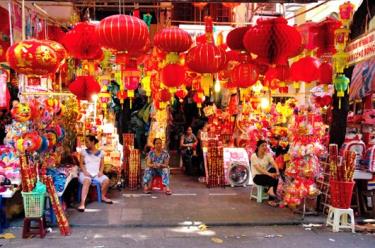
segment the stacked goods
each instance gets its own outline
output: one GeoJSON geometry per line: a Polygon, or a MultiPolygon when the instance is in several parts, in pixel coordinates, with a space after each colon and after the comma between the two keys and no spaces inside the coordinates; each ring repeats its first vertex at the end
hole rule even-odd
{"type": "Polygon", "coordinates": [[[20,157],[21,178],[22,190],[24,192],[31,192],[34,188],[36,181],[36,177],[33,177],[34,172],[33,174],[28,163],[28,160],[26,155],[22,155],[20,157]]]}
{"type": "Polygon", "coordinates": [[[346,151],[343,159],[339,159],[337,155],[337,150],[334,146],[330,146],[330,182],[331,204],[333,207],[346,209],[350,208],[353,190],[354,184],[353,177],[355,169],[355,164],[356,156],[355,152],[351,151],[346,151]]]}
{"type": "Polygon", "coordinates": [[[45,185],[46,183],[47,190],[49,194],[51,204],[53,208],[57,220],[61,235],[67,236],[71,234],[70,229],[69,223],[65,215],[61,205],[58,197],[57,192],[54,186],[53,181],[51,176],[45,176],[44,179],[45,185]]]}
{"type": "Polygon", "coordinates": [[[141,182],[141,161],[140,152],[138,149],[134,149],[130,151],[129,160],[128,185],[130,189],[131,190],[137,190],[141,182]]]}
{"type": "Polygon", "coordinates": [[[123,161],[123,165],[125,184],[128,185],[129,185],[129,158],[131,150],[134,148],[134,134],[130,133],[127,133],[123,134],[123,155],[124,153],[123,161]]]}
{"type": "Polygon", "coordinates": [[[207,186],[210,187],[220,187],[220,186],[224,187],[225,185],[224,165],[223,158],[223,149],[222,147],[218,147],[216,142],[216,145],[209,144],[207,155],[208,175],[207,186]]]}

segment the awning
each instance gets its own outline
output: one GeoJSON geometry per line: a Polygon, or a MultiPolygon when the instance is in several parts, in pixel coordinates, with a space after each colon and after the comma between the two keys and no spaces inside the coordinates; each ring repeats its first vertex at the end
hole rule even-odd
{"type": "Polygon", "coordinates": [[[368,95],[372,92],[375,92],[375,58],[364,62],[362,62],[356,65],[355,66],[353,70],[350,87],[350,100],[359,99],[360,99],[368,95]]]}

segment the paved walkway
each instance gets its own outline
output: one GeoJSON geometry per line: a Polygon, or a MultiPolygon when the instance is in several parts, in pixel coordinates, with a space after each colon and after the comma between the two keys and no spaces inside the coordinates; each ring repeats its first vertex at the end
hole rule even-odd
{"type": "MultiPolygon", "coordinates": [[[[164,227],[180,225],[192,223],[203,223],[207,225],[214,226],[265,225],[273,225],[282,224],[287,225],[298,224],[302,222],[301,215],[292,213],[290,209],[283,209],[270,207],[266,203],[258,204],[253,200],[249,199],[250,187],[224,188],[208,188],[203,184],[198,182],[196,178],[190,177],[178,173],[171,176],[171,187],[174,195],[168,196],[161,192],[154,192],[150,195],[143,194],[142,190],[134,191],[130,191],[126,189],[121,191],[115,190],[111,190],[111,197],[114,201],[114,205],[109,205],[102,203],[92,202],[87,205],[86,212],[80,213],[74,209],[68,209],[69,222],[73,226],[90,226],[103,227],[108,226],[119,227],[164,227]]],[[[323,217],[308,217],[303,221],[309,223],[313,222],[318,223],[323,221],[323,217]]]]}

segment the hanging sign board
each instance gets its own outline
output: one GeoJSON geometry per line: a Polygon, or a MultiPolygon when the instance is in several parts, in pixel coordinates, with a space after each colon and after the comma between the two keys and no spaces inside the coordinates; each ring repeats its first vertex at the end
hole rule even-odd
{"type": "Polygon", "coordinates": [[[348,60],[348,64],[351,65],[364,61],[365,61],[371,58],[375,57],[375,30],[371,31],[373,32],[368,33],[353,41],[348,45],[346,51],[349,55],[348,60]]]}

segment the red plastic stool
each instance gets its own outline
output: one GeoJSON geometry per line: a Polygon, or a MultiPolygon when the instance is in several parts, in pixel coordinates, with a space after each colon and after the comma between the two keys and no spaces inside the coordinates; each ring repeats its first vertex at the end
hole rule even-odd
{"type": "Polygon", "coordinates": [[[154,177],[153,177],[151,185],[152,190],[158,190],[160,191],[164,189],[164,185],[162,183],[162,177],[160,176],[156,176],[154,177]]]}
{"type": "Polygon", "coordinates": [[[40,238],[44,238],[46,234],[45,224],[45,220],[44,217],[34,218],[25,217],[24,220],[23,230],[22,237],[25,239],[32,235],[40,235],[40,238]],[[36,227],[32,227],[31,224],[33,221],[38,223],[40,225],[36,227]]]}

